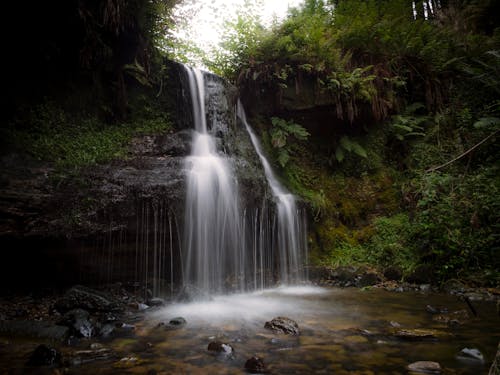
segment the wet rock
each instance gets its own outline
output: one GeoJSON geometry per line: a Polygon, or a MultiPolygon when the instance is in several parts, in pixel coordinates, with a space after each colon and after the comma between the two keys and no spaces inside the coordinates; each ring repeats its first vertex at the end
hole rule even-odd
{"type": "Polygon", "coordinates": [[[465,361],[471,361],[479,363],[484,363],[484,357],[483,355],[478,349],[474,348],[463,348],[457,356],[457,359],[465,361]]]}
{"type": "Polygon", "coordinates": [[[465,310],[457,310],[459,311],[455,311],[450,314],[441,314],[433,316],[432,320],[441,323],[447,324],[451,326],[463,325],[463,324],[470,319],[468,312],[465,310]]]}
{"type": "Polygon", "coordinates": [[[189,155],[190,151],[191,144],[192,138],[192,134],[191,130],[186,129],[169,135],[157,138],[155,146],[156,150],[155,151],[156,154],[162,154],[172,156],[185,156],[189,155]]]}
{"type": "Polygon", "coordinates": [[[440,306],[436,306],[426,305],[426,311],[430,313],[431,314],[443,314],[448,313],[448,309],[445,307],[440,306]]]}
{"type": "Polygon", "coordinates": [[[367,273],[360,275],[357,281],[356,282],[356,286],[359,287],[364,287],[374,285],[381,281],[379,277],[376,273],[372,272],[367,272],[367,273]]]}
{"type": "Polygon", "coordinates": [[[63,297],[56,302],[54,307],[59,312],[63,314],[71,310],[78,309],[82,309],[91,312],[98,312],[123,311],[123,305],[118,301],[113,299],[112,297],[86,287],[80,286],[75,286],[68,290],[63,297]]]}
{"type": "Polygon", "coordinates": [[[432,284],[435,280],[435,276],[434,278],[435,273],[432,267],[428,265],[418,265],[405,279],[407,282],[415,284],[432,284]]]}
{"type": "Polygon", "coordinates": [[[57,341],[61,341],[67,338],[69,334],[69,328],[65,326],[57,325],[51,322],[41,321],[29,321],[18,320],[14,321],[0,321],[0,334],[6,336],[34,338],[45,339],[57,341]]]}
{"type": "Polygon", "coordinates": [[[233,347],[229,344],[218,341],[212,341],[214,342],[210,342],[207,348],[208,351],[210,351],[226,355],[231,355],[234,351],[233,347]]]}
{"type": "Polygon", "coordinates": [[[356,278],[359,274],[358,268],[354,267],[339,267],[334,270],[332,270],[330,274],[329,279],[343,286],[347,286],[352,285],[356,282],[356,278]]]}
{"type": "Polygon", "coordinates": [[[152,298],[147,301],[147,305],[155,307],[162,306],[164,306],[166,301],[161,298],[154,297],[156,298],[152,298]]]}
{"type": "Polygon", "coordinates": [[[265,323],[264,327],[271,330],[276,333],[282,334],[286,334],[296,336],[298,336],[300,333],[298,324],[293,320],[286,317],[277,317],[265,323]]]}
{"type": "Polygon", "coordinates": [[[128,305],[133,309],[139,311],[144,311],[148,309],[149,309],[150,306],[146,304],[137,302],[133,302],[128,305]]]}
{"type": "Polygon", "coordinates": [[[121,358],[118,362],[113,365],[114,368],[123,369],[129,368],[140,365],[144,362],[140,358],[133,356],[128,356],[130,357],[125,357],[121,358]]]}
{"type": "Polygon", "coordinates": [[[429,284],[422,284],[419,286],[419,290],[422,292],[426,292],[425,293],[430,291],[431,289],[431,285],[429,284]]]}
{"type": "Polygon", "coordinates": [[[134,331],[135,329],[135,325],[126,323],[122,323],[120,326],[121,329],[125,331],[134,331]]]}
{"type": "Polygon", "coordinates": [[[96,347],[92,348],[92,347],[88,350],[79,350],[72,353],[68,355],[68,357],[65,361],[65,363],[74,366],[78,366],[84,364],[101,360],[108,360],[114,356],[113,352],[110,349],[102,347],[96,347]]]}
{"type": "Polygon", "coordinates": [[[244,366],[247,371],[251,373],[265,373],[267,372],[267,368],[262,358],[255,356],[253,356],[246,361],[244,366]]]}
{"type": "Polygon", "coordinates": [[[402,278],[402,271],[397,267],[392,266],[386,268],[383,273],[384,277],[388,280],[396,281],[400,281],[402,278]]]}
{"type": "Polygon", "coordinates": [[[185,319],[182,317],[178,317],[174,318],[169,321],[169,325],[172,326],[178,327],[183,326],[187,323],[185,319]]]}
{"type": "Polygon", "coordinates": [[[451,279],[446,281],[442,284],[441,288],[444,292],[452,294],[460,294],[464,292],[465,290],[465,285],[461,282],[457,280],[451,279]]]}
{"type": "Polygon", "coordinates": [[[427,329],[400,329],[395,332],[395,336],[398,338],[411,341],[426,340],[436,340],[439,338],[443,338],[448,336],[446,333],[435,330],[427,329]]]}
{"type": "Polygon", "coordinates": [[[93,336],[96,330],[93,324],[90,319],[90,314],[86,311],[82,309],[75,309],[67,312],[63,317],[58,323],[66,326],[70,328],[71,332],[79,337],[89,338],[93,336]]]}
{"type": "Polygon", "coordinates": [[[440,374],[441,372],[441,368],[440,364],[436,362],[426,361],[419,361],[411,364],[407,366],[407,369],[411,372],[429,374],[440,374]]]}
{"type": "Polygon", "coordinates": [[[28,366],[55,366],[60,364],[61,360],[61,356],[60,352],[53,348],[42,344],[37,347],[31,355],[27,363],[28,366]]]}
{"type": "Polygon", "coordinates": [[[100,328],[99,333],[99,335],[103,337],[108,337],[114,332],[116,327],[114,324],[108,323],[109,324],[105,324],[100,328]]]}

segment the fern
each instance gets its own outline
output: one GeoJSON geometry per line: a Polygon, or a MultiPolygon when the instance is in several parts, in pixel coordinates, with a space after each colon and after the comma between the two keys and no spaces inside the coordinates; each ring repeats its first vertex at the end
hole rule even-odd
{"type": "Polygon", "coordinates": [[[343,136],[339,141],[339,145],[337,147],[335,151],[335,157],[338,162],[342,162],[345,158],[346,153],[353,153],[363,158],[367,158],[367,152],[358,142],[351,139],[347,136],[343,136]]]}
{"type": "Polygon", "coordinates": [[[500,118],[494,117],[483,117],[476,121],[473,126],[477,129],[491,128],[495,128],[499,126],[500,124],[500,118]]]}
{"type": "Polygon", "coordinates": [[[274,148],[277,149],[277,159],[281,167],[285,167],[293,153],[289,141],[291,137],[301,141],[307,140],[310,134],[306,129],[299,124],[276,117],[271,117],[272,126],[273,125],[269,132],[271,139],[271,143],[274,148]]]}

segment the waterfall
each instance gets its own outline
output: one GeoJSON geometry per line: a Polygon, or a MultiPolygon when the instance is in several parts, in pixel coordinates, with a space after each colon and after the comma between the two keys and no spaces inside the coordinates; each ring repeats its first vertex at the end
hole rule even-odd
{"type": "Polygon", "coordinates": [[[286,190],[275,176],[270,164],[264,155],[259,140],[248,123],[244,109],[240,101],[238,101],[237,110],[238,116],[244,125],[250,136],[253,145],[262,163],[268,183],[273,193],[277,200],[277,211],[278,241],[277,246],[280,260],[279,265],[281,281],[286,284],[293,283],[304,280],[305,276],[303,266],[303,261],[307,259],[307,244],[305,223],[304,216],[300,214],[295,201],[295,196],[286,190]]]}
{"type": "Polygon", "coordinates": [[[242,273],[244,264],[240,261],[240,257],[243,253],[241,240],[242,234],[240,206],[237,191],[236,181],[226,158],[218,154],[214,136],[208,132],[206,119],[204,85],[203,72],[186,67],[188,75],[190,92],[192,100],[194,125],[195,129],[193,133],[191,154],[186,161],[188,171],[185,219],[185,260],[184,285],[193,285],[207,292],[222,292],[225,288],[226,278],[230,276],[237,277],[242,273]]]}
{"type": "Polygon", "coordinates": [[[186,158],[187,184],[184,230],[183,273],[183,286],[193,286],[205,293],[219,293],[231,290],[241,291],[267,287],[278,281],[285,284],[296,283],[305,280],[303,269],[307,246],[305,238],[305,216],[297,207],[294,196],[285,189],[276,178],[260,147],[258,140],[248,124],[242,106],[238,104],[238,117],[245,126],[254,148],[264,169],[266,178],[277,206],[269,206],[266,198],[262,196],[262,207],[242,207],[238,183],[231,159],[218,147],[222,142],[219,138],[221,129],[228,128],[227,124],[221,124],[215,115],[211,116],[211,124],[207,123],[207,107],[213,104],[210,93],[206,94],[206,87],[222,91],[222,83],[206,82],[206,74],[193,68],[185,67],[189,85],[194,127],[190,155],[186,158]]]}

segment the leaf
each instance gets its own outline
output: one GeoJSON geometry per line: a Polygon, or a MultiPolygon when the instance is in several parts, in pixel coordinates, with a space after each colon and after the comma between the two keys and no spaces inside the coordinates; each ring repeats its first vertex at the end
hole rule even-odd
{"type": "Polygon", "coordinates": [[[337,147],[337,148],[335,152],[335,156],[338,162],[342,162],[344,160],[344,156],[345,156],[343,151],[341,147],[337,147]]]}
{"type": "Polygon", "coordinates": [[[280,129],[274,128],[270,130],[271,136],[271,142],[274,148],[282,148],[286,143],[286,134],[280,129]]]}
{"type": "Polygon", "coordinates": [[[474,123],[474,128],[479,129],[493,127],[500,125],[500,118],[494,117],[483,117],[474,123]]]}
{"type": "Polygon", "coordinates": [[[362,158],[367,158],[367,153],[366,151],[360,144],[356,142],[352,142],[352,148],[353,152],[359,156],[364,157],[362,158]]]}
{"type": "Polygon", "coordinates": [[[404,112],[407,114],[412,114],[421,109],[425,109],[425,105],[424,104],[419,102],[416,102],[406,107],[404,112]]]}
{"type": "Polygon", "coordinates": [[[290,158],[288,151],[285,149],[280,149],[278,155],[278,161],[281,166],[281,167],[285,167],[290,158]]]}
{"type": "Polygon", "coordinates": [[[399,129],[403,130],[407,132],[410,132],[414,130],[410,127],[405,125],[396,124],[393,124],[393,127],[399,129]]]}
{"type": "Polygon", "coordinates": [[[346,150],[350,152],[352,151],[352,144],[350,140],[347,136],[343,136],[340,140],[340,145],[346,150]]]}

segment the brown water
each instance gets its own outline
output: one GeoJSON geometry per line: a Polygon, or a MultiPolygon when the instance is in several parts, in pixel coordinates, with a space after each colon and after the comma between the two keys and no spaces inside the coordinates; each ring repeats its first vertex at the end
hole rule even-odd
{"type": "MultiPolygon", "coordinates": [[[[135,335],[103,343],[117,354],[115,358],[70,368],[64,373],[79,374],[170,374],[243,374],[245,361],[255,354],[263,358],[272,374],[407,374],[405,367],[412,362],[424,360],[439,362],[447,374],[487,374],[500,339],[500,318],[493,302],[473,302],[479,316],[464,320],[463,324],[451,327],[444,323],[434,321],[432,315],[426,311],[425,305],[446,306],[450,311],[467,310],[467,305],[456,297],[447,295],[390,292],[374,289],[368,290],[306,287],[274,289],[252,294],[214,297],[212,301],[171,305],[165,308],[147,313],[144,320],[137,324],[135,335]],[[265,322],[277,316],[286,316],[298,322],[301,332],[299,338],[277,335],[263,328],[265,322]],[[430,329],[439,338],[415,341],[406,341],[395,337],[394,332],[403,329],[430,329]],[[226,342],[234,348],[234,355],[227,358],[218,357],[207,351],[208,344],[215,340],[226,342]],[[456,355],[462,348],[478,348],[485,357],[485,364],[457,359],[456,355]],[[158,327],[158,323],[166,322],[179,315],[188,321],[184,327],[172,330],[158,327]],[[119,359],[131,357],[137,358],[130,361],[119,359]]],[[[25,343],[12,352],[10,358],[4,354],[0,359],[5,368],[17,369],[7,373],[23,373],[22,362],[35,344],[25,343]]]]}

